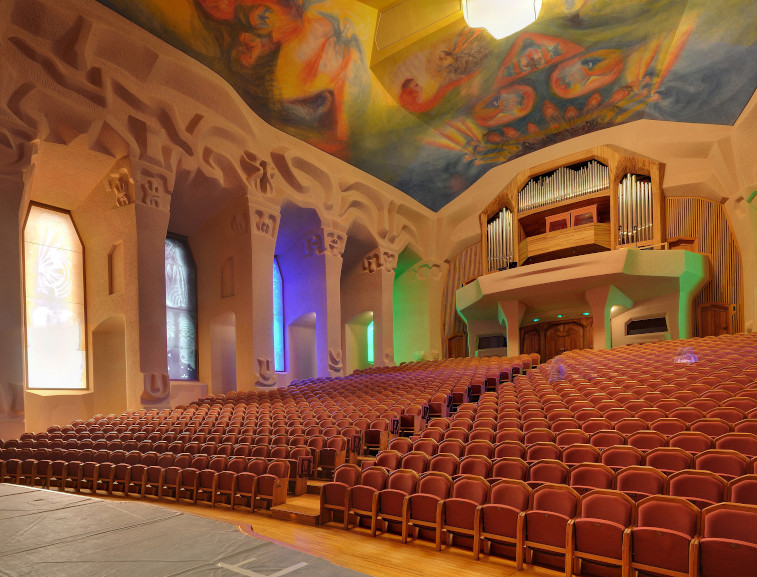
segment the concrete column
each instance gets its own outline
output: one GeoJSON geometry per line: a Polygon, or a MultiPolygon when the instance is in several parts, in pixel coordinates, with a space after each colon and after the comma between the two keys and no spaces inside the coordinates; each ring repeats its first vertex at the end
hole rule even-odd
{"type": "Polygon", "coordinates": [[[397,256],[396,252],[388,248],[378,247],[363,258],[363,271],[368,274],[376,289],[377,300],[373,308],[374,316],[374,366],[391,366],[395,364],[394,353],[393,308],[393,294],[397,256]]]}
{"type": "Polygon", "coordinates": [[[273,320],[273,262],[280,219],[279,207],[271,204],[264,204],[258,201],[250,203],[249,208],[251,243],[251,267],[250,292],[248,296],[251,300],[252,314],[251,325],[244,326],[237,324],[238,341],[237,346],[237,381],[239,390],[249,390],[253,387],[269,387],[277,385],[274,363],[273,320]],[[240,367],[241,357],[247,358],[246,366],[240,367]],[[243,338],[239,339],[240,331],[245,334],[243,338]],[[244,371],[249,371],[247,377],[244,371]]]}
{"type": "Polygon", "coordinates": [[[506,326],[507,332],[507,353],[509,357],[520,355],[520,337],[519,330],[522,319],[526,309],[525,305],[519,301],[515,300],[509,300],[498,302],[498,317],[500,324],[506,326]]]}
{"type": "Polygon", "coordinates": [[[585,298],[591,309],[593,318],[593,346],[594,350],[600,350],[612,348],[612,340],[611,321],[610,316],[612,307],[616,305],[632,308],[634,302],[612,284],[588,289],[585,293],[585,298]]]}
{"type": "Polygon", "coordinates": [[[0,299],[2,306],[0,310],[0,438],[16,438],[25,431],[24,374],[25,347],[22,327],[24,326],[22,253],[22,234],[21,227],[24,219],[21,210],[25,207],[24,196],[25,185],[23,171],[15,171],[5,174],[0,173],[0,245],[3,249],[0,253],[0,299]]]}
{"type": "Polygon", "coordinates": [[[318,287],[320,282],[320,289],[314,288],[312,295],[316,316],[317,377],[341,376],[344,366],[341,339],[341,281],[342,259],[346,242],[346,233],[334,228],[324,226],[312,231],[305,240],[305,259],[311,261],[308,265],[314,274],[309,281],[312,287],[318,287]]]}
{"type": "Polygon", "coordinates": [[[165,245],[170,215],[170,197],[173,185],[172,175],[132,162],[135,191],[135,202],[129,205],[132,212],[137,253],[126,259],[126,279],[135,279],[135,283],[127,281],[125,289],[132,307],[137,306],[136,327],[129,328],[129,319],[134,319],[135,315],[127,314],[127,335],[135,329],[138,336],[138,364],[143,383],[140,399],[134,399],[134,390],[127,390],[127,406],[136,406],[138,401],[146,408],[167,408],[170,404],[170,384],[167,365],[167,332],[165,266],[165,245]]]}

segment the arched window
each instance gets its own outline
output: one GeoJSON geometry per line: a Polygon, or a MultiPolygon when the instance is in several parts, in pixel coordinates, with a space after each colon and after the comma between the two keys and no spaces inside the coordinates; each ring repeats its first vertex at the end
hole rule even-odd
{"type": "Polygon", "coordinates": [[[197,328],[196,283],[196,270],[189,246],[185,240],[169,236],[165,242],[165,269],[167,332],[167,356],[169,379],[174,380],[198,380],[197,364],[197,328]]]}
{"type": "Polygon", "coordinates": [[[366,330],[367,352],[367,362],[372,365],[374,362],[374,321],[371,321],[368,325],[366,330]]]}
{"type": "Polygon", "coordinates": [[[69,213],[33,204],[24,227],[24,243],[27,385],[29,389],[86,389],[86,329],[84,295],[84,274],[83,247],[69,213]]]}
{"type": "Polygon", "coordinates": [[[286,371],[286,363],[284,329],[283,280],[277,258],[274,256],[273,263],[273,329],[274,351],[274,365],[275,371],[280,372],[286,371]]]}

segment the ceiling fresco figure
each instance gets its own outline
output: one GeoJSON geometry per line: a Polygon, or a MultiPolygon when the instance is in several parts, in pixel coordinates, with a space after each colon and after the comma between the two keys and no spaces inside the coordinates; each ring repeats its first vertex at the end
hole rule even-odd
{"type": "Polygon", "coordinates": [[[434,210],[441,208],[495,166],[538,149],[586,133],[643,118],[708,123],[733,124],[757,86],[757,4],[752,0],[643,0],[635,3],[624,0],[545,0],[538,20],[518,34],[496,41],[485,30],[468,28],[461,19],[418,37],[371,68],[369,58],[379,14],[374,4],[355,0],[166,0],[98,0],[204,64],[228,81],[256,114],[277,128],[346,161],[395,186],[434,210]]]}

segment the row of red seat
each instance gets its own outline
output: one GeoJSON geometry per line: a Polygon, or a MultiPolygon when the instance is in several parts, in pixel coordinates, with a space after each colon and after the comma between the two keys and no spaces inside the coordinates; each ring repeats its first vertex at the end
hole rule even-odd
{"type": "Polygon", "coordinates": [[[526,481],[564,483],[574,468],[583,465],[590,465],[606,472],[606,484],[611,477],[608,472],[617,471],[630,466],[646,466],[663,475],[668,475],[684,470],[692,469],[706,471],[719,475],[726,481],[748,474],[757,474],[757,457],[751,460],[735,451],[714,449],[694,455],[677,448],[657,448],[645,454],[630,450],[625,446],[610,447],[601,454],[583,452],[585,446],[578,445],[569,447],[562,455],[550,455],[528,460],[517,456],[499,457],[492,460],[482,455],[471,455],[460,458],[444,452],[431,457],[421,452],[412,452],[402,455],[398,452],[389,450],[381,452],[374,461],[364,461],[364,466],[380,466],[390,471],[402,468],[413,470],[420,475],[428,471],[439,471],[449,475],[471,474],[487,478],[507,478],[526,481]]]}
{"type": "MultiPolygon", "coordinates": [[[[757,533],[751,527],[757,526],[757,506],[724,502],[701,509],[682,496],[656,495],[635,499],[624,492],[610,489],[593,489],[579,492],[569,485],[548,483],[533,487],[523,481],[504,479],[491,484],[479,476],[463,475],[453,479],[439,471],[418,476],[414,471],[398,470],[390,474],[379,466],[361,471],[347,464],[336,472],[334,482],[324,485],[321,492],[321,513],[323,522],[331,521],[336,512],[347,530],[352,520],[370,527],[373,537],[380,527],[401,534],[403,544],[413,535],[435,539],[437,550],[441,550],[444,537],[472,546],[474,559],[478,559],[482,546],[486,544],[490,553],[502,553],[516,557],[516,569],[522,569],[525,558],[536,551],[564,555],[566,575],[571,575],[580,560],[623,568],[623,572],[636,571],[696,577],[702,567],[708,577],[745,577],[752,575],[754,555],[757,550],[757,533]],[[726,552],[729,556],[725,562],[721,555],[726,552]]],[[[751,476],[752,487],[757,481],[757,476],[751,476]]]]}
{"type": "Polygon", "coordinates": [[[213,505],[225,503],[233,507],[241,497],[247,497],[248,507],[254,512],[256,498],[269,507],[285,503],[288,484],[297,483],[298,477],[306,478],[309,472],[308,461],[279,459],[209,457],[205,455],[141,453],[116,454],[106,455],[102,452],[87,455],[86,451],[68,451],[59,459],[8,459],[0,462],[0,482],[5,482],[80,492],[85,491],[92,493],[103,492],[110,495],[119,493],[126,497],[155,497],[160,500],[181,500],[196,503],[200,500],[213,505]]]}

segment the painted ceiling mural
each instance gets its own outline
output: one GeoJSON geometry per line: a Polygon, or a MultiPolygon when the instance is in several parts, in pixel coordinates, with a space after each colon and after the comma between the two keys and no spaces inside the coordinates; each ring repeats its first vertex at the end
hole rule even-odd
{"type": "Polygon", "coordinates": [[[757,87],[757,3],[752,0],[545,0],[538,21],[520,33],[498,41],[482,30],[468,28],[462,20],[428,35],[370,68],[370,56],[378,11],[354,0],[98,0],[214,70],[228,82],[257,114],[271,124],[399,188],[433,210],[441,208],[495,166],[532,151],[581,134],[642,118],[732,125],[757,87]]]}

